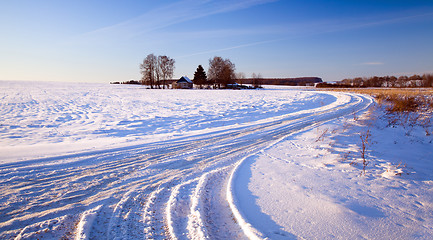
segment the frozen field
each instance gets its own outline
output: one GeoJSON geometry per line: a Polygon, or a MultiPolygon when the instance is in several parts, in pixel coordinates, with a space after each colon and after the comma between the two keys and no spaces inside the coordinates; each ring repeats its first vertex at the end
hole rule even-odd
{"type": "Polygon", "coordinates": [[[305,91],[294,88],[270,88],[262,90],[147,90],[140,86],[97,84],[15,82],[0,82],[0,239],[246,239],[313,239],[365,239],[410,238],[429,239],[433,234],[433,145],[431,136],[423,136],[420,129],[387,128],[382,120],[375,118],[376,111],[368,111],[373,102],[369,97],[354,94],[305,91]],[[369,162],[365,176],[361,172],[359,137],[366,129],[370,130],[372,142],[366,152],[369,162]]]}

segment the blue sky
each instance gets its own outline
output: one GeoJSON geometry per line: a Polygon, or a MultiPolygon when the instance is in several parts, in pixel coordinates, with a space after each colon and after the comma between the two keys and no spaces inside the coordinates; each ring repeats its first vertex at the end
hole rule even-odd
{"type": "Polygon", "coordinates": [[[383,75],[404,75],[433,73],[433,1],[429,0],[381,0],[338,1],[280,0],[203,0],[199,1],[185,0],[176,1],[112,0],[91,1],[87,0],[62,1],[56,0],[2,0],[0,4],[0,80],[23,80],[89,82],[100,82],[123,81],[140,78],[139,65],[147,54],[166,55],[176,60],[175,78],[184,75],[192,77],[199,63],[207,69],[209,59],[216,55],[230,59],[236,66],[236,70],[249,76],[253,73],[260,73],[264,77],[285,77],[318,76],[327,81],[340,80],[347,77],[383,75]]]}

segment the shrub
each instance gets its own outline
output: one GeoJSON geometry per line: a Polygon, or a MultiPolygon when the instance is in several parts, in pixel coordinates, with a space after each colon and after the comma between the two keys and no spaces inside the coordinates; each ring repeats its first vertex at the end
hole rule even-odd
{"type": "Polygon", "coordinates": [[[409,96],[391,95],[387,97],[387,101],[390,102],[390,107],[389,105],[386,109],[387,111],[392,113],[397,112],[416,112],[420,104],[415,97],[409,96]]]}

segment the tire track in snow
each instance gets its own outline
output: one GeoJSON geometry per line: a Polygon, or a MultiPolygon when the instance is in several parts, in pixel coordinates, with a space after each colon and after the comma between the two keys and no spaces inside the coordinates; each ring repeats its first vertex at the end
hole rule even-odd
{"type": "MultiPolygon", "coordinates": [[[[180,139],[97,152],[38,160],[0,166],[1,173],[17,176],[14,180],[1,179],[0,188],[3,192],[12,193],[17,197],[0,196],[0,202],[7,203],[0,206],[0,211],[9,213],[0,217],[0,236],[14,236],[26,226],[30,225],[36,221],[47,222],[64,215],[73,216],[79,224],[75,232],[78,239],[84,235],[99,239],[125,239],[139,236],[156,239],[175,238],[179,239],[194,238],[201,239],[207,236],[211,238],[244,238],[251,231],[255,231],[252,225],[248,231],[243,227],[249,222],[242,218],[235,203],[235,196],[231,201],[227,201],[232,193],[230,187],[235,167],[244,159],[265,148],[270,144],[294,132],[317,125],[338,117],[362,110],[369,105],[367,99],[349,94],[339,94],[347,98],[343,101],[314,109],[310,109],[238,126],[219,128],[204,134],[194,135],[180,139]]],[[[29,233],[28,238],[36,236],[29,233]]]]}
{"type": "MultiPolygon", "coordinates": [[[[239,206],[234,189],[234,185],[236,178],[237,172],[241,165],[249,159],[249,158],[254,157],[255,153],[249,155],[237,162],[231,173],[229,178],[229,182],[226,189],[227,199],[231,210],[237,222],[238,222],[244,233],[249,239],[269,239],[266,235],[256,228],[259,227],[251,225],[239,206]]],[[[368,108],[372,102],[372,99],[360,95],[350,94],[352,97],[358,99],[353,103],[349,104],[334,109],[337,110],[342,110],[341,113],[322,118],[318,121],[312,122],[309,126],[303,124],[304,120],[297,121],[294,125],[293,131],[288,134],[282,135],[281,138],[272,141],[259,152],[261,152],[268,148],[269,148],[281,141],[285,138],[293,134],[313,128],[339,117],[350,114],[354,114],[358,112],[362,111],[368,108]],[[299,127],[297,124],[301,124],[299,127]],[[357,108],[353,107],[357,106],[357,108]]],[[[313,116],[317,116],[317,114],[313,114],[313,116]]]]}
{"type": "Polygon", "coordinates": [[[184,230],[187,230],[188,216],[190,213],[191,205],[188,196],[192,195],[192,193],[195,189],[198,183],[199,178],[191,180],[182,182],[173,188],[170,196],[167,202],[166,213],[169,237],[171,239],[186,239],[188,232],[184,230]]]}
{"type": "Polygon", "coordinates": [[[209,174],[212,174],[212,172],[208,172],[203,175],[199,180],[197,185],[191,197],[191,202],[190,213],[188,216],[187,231],[188,229],[188,238],[193,239],[208,239],[209,237],[207,232],[202,218],[203,204],[201,200],[201,196],[203,191],[205,191],[204,186],[206,184],[207,180],[209,174]]]}

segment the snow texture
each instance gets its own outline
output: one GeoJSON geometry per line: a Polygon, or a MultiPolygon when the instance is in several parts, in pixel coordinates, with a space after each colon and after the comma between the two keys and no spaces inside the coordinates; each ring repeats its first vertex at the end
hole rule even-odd
{"type": "Polygon", "coordinates": [[[371,108],[374,102],[370,97],[355,94],[312,91],[308,89],[281,87],[267,87],[262,90],[152,90],[139,86],[123,85],[2,81],[0,87],[0,239],[282,239],[429,239],[433,234],[433,157],[432,136],[423,136],[424,128],[398,126],[391,129],[380,116],[380,109],[371,108]],[[366,153],[368,164],[364,175],[360,149],[360,135],[368,130],[371,137],[366,153]]]}

